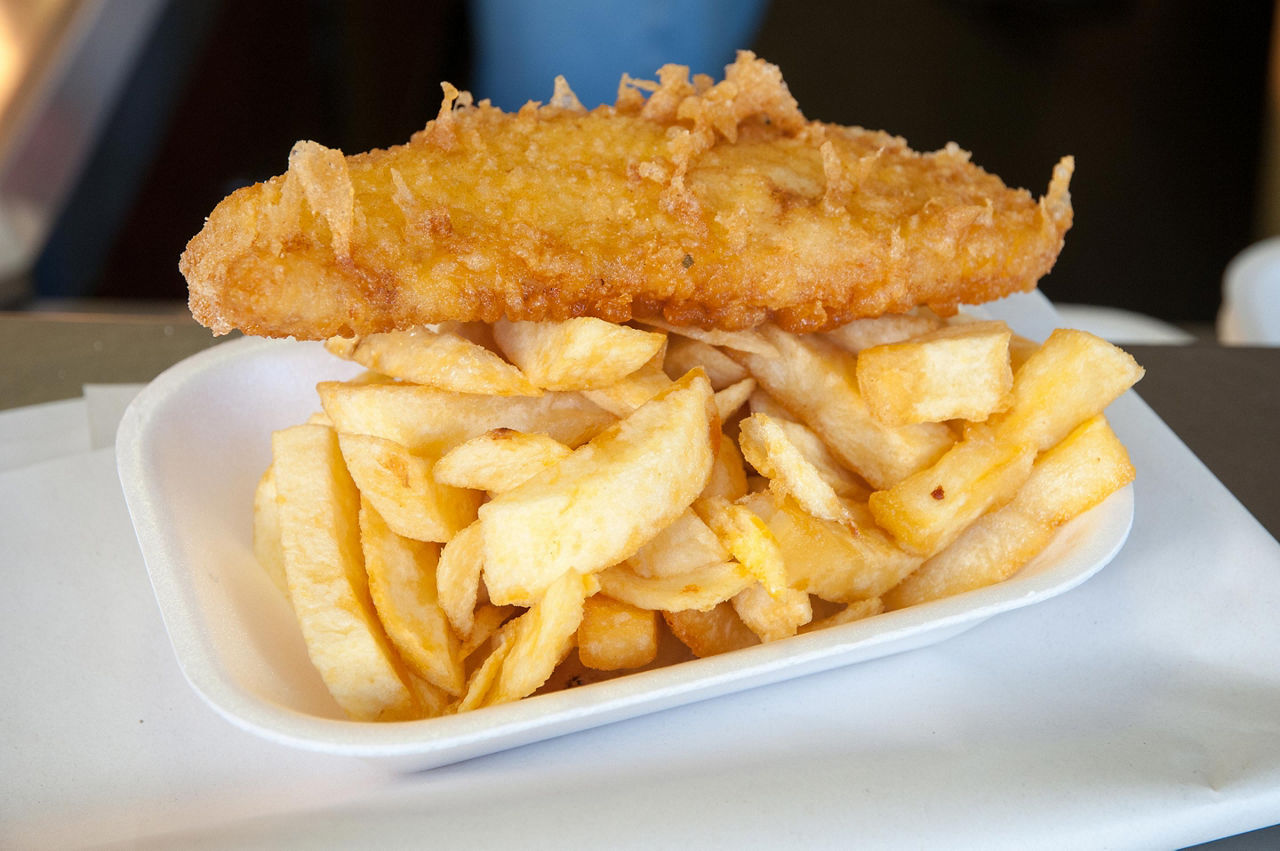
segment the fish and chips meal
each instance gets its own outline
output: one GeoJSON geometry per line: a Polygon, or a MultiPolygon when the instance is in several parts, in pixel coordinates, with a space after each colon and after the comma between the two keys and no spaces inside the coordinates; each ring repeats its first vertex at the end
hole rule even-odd
{"type": "Polygon", "coordinates": [[[1060,328],[1040,344],[960,309],[1035,287],[1054,264],[1072,219],[1069,157],[1058,163],[1042,199],[1006,186],[954,145],[926,155],[888,134],[806,120],[775,67],[743,51],[718,82],[669,64],[651,82],[623,76],[616,104],[586,111],[562,78],[549,102],[506,113],[447,84],[441,113],[405,145],[349,157],[311,141],[295,145],[285,174],[234,193],[217,206],[181,258],[194,316],[215,331],[323,341],[330,355],[364,369],[357,379],[319,383],[314,416],[271,436],[272,459],[252,499],[256,558],[290,601],[313,663],[339,706],[354,720],[407,720],[461,712],[856,621],[1005,581],[1042,551],[1060,527],[1132,481],[1135,471],[1102,411],[1143,375],[1129,354],[1086,332],[1060,328]]]}

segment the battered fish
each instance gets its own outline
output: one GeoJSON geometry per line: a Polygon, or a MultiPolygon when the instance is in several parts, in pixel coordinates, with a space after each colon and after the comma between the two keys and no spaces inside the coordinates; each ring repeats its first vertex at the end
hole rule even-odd
{"type": "Polygon", "coordinates": [[[1038,201],[980,169],[955,145],[924,155],[889,134],[805,120],[776,67],[742,51],[720,83],[669,64],[654,83],[623,77],[616,104],[586,111],[561,78],[549,103],[506,113],[447,85],[440,115],[404,145],[349,157],[310,141],[294,146],[286,174],[236,192],[218,205],[180,259],[195,317],[214,331],[314,339],[370,333],[450,320],[558,320],[587,314],[615,322],[648,317],[679,325],[743,329],[771,319],[786,330],[804,332],[925,305],[943,313],[1033,287],[1055,262],[1072,219],[1068,186],[1074,162],[1066,157],[1055,167],[1047,194],[1038,201]]]}

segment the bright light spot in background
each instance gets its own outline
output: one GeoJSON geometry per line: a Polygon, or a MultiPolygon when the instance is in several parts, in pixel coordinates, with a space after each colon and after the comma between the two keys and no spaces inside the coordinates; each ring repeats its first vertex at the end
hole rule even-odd
{"type": "Polygon", "coordinates": [[[0,151],[9,140],[17,123],[13,110],[21,108],[24,91],[37,84],[36,75],[48,70],[64,23],[68,20],[74,7],[74,0],[4,0],[0,5],[0,151]]]}
{"type": "Polygon", "coordinates": [[[19,58],[19,46],[14,35],[14,27],[11,17],[15,10],[14,5],[0,5],[0,116],[5,114],[17,83],[19,58]]]}

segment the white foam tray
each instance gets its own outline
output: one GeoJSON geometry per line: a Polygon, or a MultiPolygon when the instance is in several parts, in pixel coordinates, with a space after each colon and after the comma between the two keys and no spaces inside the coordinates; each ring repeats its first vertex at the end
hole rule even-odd
{"type": "Polygon", "coordinates": [[[302,421],[317,409],[316,381],[352,376],[359,369],[333,358],[317,343],[241,339],[214,347],[171,368],[144,389],[127,411],[117,435],[117,465],[128,505],[162,615],[180,666],[194,689],[212,708],[238,726],[271,740],[310,750],[386,761],[406,770],[428,768],[735,691],[909,650],[949,638],[1003,612],[1035,604],[1071,589],[1105,566],[1124,544],[1134,516],[1131,486],[1063,528],[1049,548],[1011,580],[971,593],[776,642],[454,716],[410,722],[376,724],[346,721],[311,665],[290,608],[254,560],[251,542],[251,507],[255,483],[270,461],[270,432],[302,421]]]}

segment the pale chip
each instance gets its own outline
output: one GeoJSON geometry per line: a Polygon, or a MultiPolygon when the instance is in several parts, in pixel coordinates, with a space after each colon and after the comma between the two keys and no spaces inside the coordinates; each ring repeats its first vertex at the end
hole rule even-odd
{"type": "Polygon", "coordinates": [[[559,322],[514,322],[503,319],[494,324],[494,335],[499,348],[535,385],[552,390],[588,390],[610,386],[639,369],[658,354],[665,344],[665,335],[613,324],[593,317],[579,317],[559,322]]]}
{"type": "Polygon", "coordinates": [[[392,441],[370,435],[342,433],[337,437],[348,469],[365,498],[369,500],[395,533],[421,541],[446,542],[475,519],[481,496],[475,492],[439,483],[432,474],[433,461],[410,452],[406,447],[392,441]]]}
{"type": "Polygon", "coordinates": [[[677,335],[670,335],[668,341],[663,367],[666,374],[673,380],[678,379],[691,369],[700,367],[706,372],[714,390],[719,391],[749,376],[747,370],[727,355],[708,343],[677,335]]]}
{"type": "Polygon", "coordinates": [[[625,417],[641,405],[671,385],[672,381],[663,369],[663,360],[665,352],[665,339],[664,346],[646,364],[634,372],[605,387],[581,391],[584,397],[618,417],[625,417]]]}
{"type": "Polygon", "coordinates": [[[255,557],[260,565],[287,599],[289,594],[281,539],[278,502],[273,467],[268,466],[255,489],[253,508],[253,545],[255,557]]]}
{"type": "Polygon", "coordinates": [[[729,421],[747,401],[756,386],[755,380],[749,377],[741,380],[720,390],[715,393],[715,402],[721,423],[729,421]]]}
{"type": "Polygon", "coordinates": [[[1003,441],[1028,443],[1041,452],[1057,444],[1079,425],[1097,414],[1140,379],[1145,372],[1128,353],[1089,333],[1073,329],[1058,329],[1030,355],[1014,377],[1012,406],[1006,413],[993,417],[990,423],[1003,441]]]}
{"type": "Polygon", "coordinates": [[[610,597],[641,608],[668,611],[707,610],[731,598],[756,581],[756,577],[736,560],[699,566],[683,573],[646,577],[640,576],[625,563],[608,568],[598,574],[601,590],[610,597]]]}
{"type": "Polygon", "coordinates": [[[647,325],[715,347],[719,347],[757,354],[772,358],[778,355],[777,349],[756,330],[730,331],[715,329],[704,329],[692,326],[678,326],[653,318],[636,319],[639,324],[647,325]]]}
{"type": "Polygon", "coordinates": [[[711,430],[716,422],[709,382],[696,370],[552,467],[547,468],[517,488],[498,495],[479,509],[484,540],[484,579],[493,603],[529,605],[567,569],[588,574],[625,560],[684,511],[706,484],[714,460],[711,430]]]}
{"type": "Polygon", "coordinates": [[[790,586],[833,602],[849,603],[884,594],[920,565],[923,558],[906,551],[886,533],[876,526],[866,505],[851,501],[846,504],[859,530],[856,534],[849,525],[812,517],[789,498],[778,500],[769,492],[750,495],[742,503],[765,521],[781,550],[790,586]]]}
{"type": "Polygon", "coordinates": [[[436,586],[436,571],[440,550],[437,544],[420,542],[398,535],[390,529],[369,501],[362,501],[360,512],[360,530],[370,593],[380,621],[404,662],[418,676],[455,697],[462,696],[464,684],[462,661],[459,644],[439,603],[436,586]]]}
{"type": "Polygon", "coordinates": [[[722,433],[717,445],[716,458],[707,483],[699,496],[704,498],[717,496],[734,501],[748,493],[747,474],[744,465],[744,460],[735,441],[722,433]]]}
{"type": "Polygon", "coordinates": [[[763,521],[747,507],[719,497],[705,497],[694,503],[694,509],[739,563],[771,593],[780,593],[787,585],[787,572],[778,542],[763,521]]]}
{"type": "Polygon", "coordinates": [[[595,577],[569,570],[550,585],[540,600],[526,612],[503,627],[504,632],[510,631],[510,644],[496,681],[483,700],[486,706],[520,699],[531,694],[544,684],[556,667],[573,648],[576,631],[582,620],[584,601],[599,589],[595,577]]]}
{"type": "Polygon", "coordinates": [[[943,322],[935,314],[924,312],[907,314],[893,314],[853,320],[824,334],[825,338],[847,351],[856,354],[873,347],[895,343],[937,330],[943,326],[943,322]]]}
{"type": "Polygon", "coordinates": [[[809,622],[813,615],[808,593],[791,588],[784,588],[772,593],[765,588],[763,584],[756,582],[735,596],[731,602],[735,611],[746,626],[764,642],[770,642],[795,635],[800,627],[809,622]]]}
{"type": "Polygon", "coordinates": [[[572,453],[568,447],[545,434],[520,432],[509,429],[494,429],[455,447],[439,459],[433,471],[436,482],[457,487],[500,493],[514,489],[540,471],[557,463],[572,453]]]}
{"type": "Polygon", "coordinates": [[[455,333],[420,327],[409,330],[389,332],[350,338],[334,337],[325,342],[325,347],[332,353],[390,377],[460,393],[536,396],[543,392],[515,367],[490,350],[455,333]]]}
{"type": "Polygon", "coordinates": [[[900,425],[961,419],[981,423],[993,413],[1007,409],[1011,401],[1012,371],[1009,354],[1011,332],[1004,322],[991,321],[949,325],[924,335],[900,342],[872,347],[861,352],[855,365],[859,390],[872,414],[883,423],[900,425]]]}
{"type": "Polygon", "coordinates": [[[790,495],[808,512],[821,519],[851,523],[850,513],[822,472],[812,463],[792,440],[781,424],[765,414],[755,413],[740,422],[739,443],[746,461],[760,473],[770,479],[770,485],[781,495],[790,495]]]}
{"type": "Polygon", "coordinates": [[[856,357],[824,340],[789,334],[766,324],[758,330],[781,354],[771,358],[738,350],[730,354],[747,368],[763,389],[784,408],[819,435],[842,464],[858,473],[875,487],[887,487],[935,461],[955,440],[944,424],[928,423],[889,427],[872,416],[858,390],[855,369],[856,357]]]}
{"type": "Polygon", "coordinates": [[[475,622],[475,611],[479,595],[483,563],[483,540],[478,521],[459,532],[444,546],[436,570],[437,594],[440,606],[457,635],[464,639],[471,639],[475,622]]]}
{"type": "Polygon", "coordinates": [[[577,393],[546,393],[538,397],[462,394],[424,386],[395,383],[355,384],[323,381],[316,387],[325,411],[339,432],[376,436],[391,440],[424,457],[438,457],[463,442],[497,428],[508,428],[515,431],[543,433],[571,447],[580,445],[617,419],[577,393]]]}
{"type": "Polygon", "coordinates": [[[980,425],[971,427],[964,438],[933,465],[912,475],[886,490],[873,493],[869,499],[869,507],[878,525],[892,534],[905,547],[918,554],[928,556],[945,547],[972,522],[988,511],[998,508],[1010,499],[1030,474],[1036,451],[1031,445],[1002,441],[992,429],[980,425]]]}
{"type": "Polygon", "coordinates": [[[629,558],[627,563],[638,576],[648,578],[676,576],[707,565],[718,565],[729,560],[730,555],[713,531],[691,510],[686,510],[629,558]]]}
{"type": "Polygon", "coordinates": [[[274,475],[279,499],[281,536],[291,600],[312,661],[336,701],[349,716],[357,720],[401,720],[419,717],[423,710],[407,684],[407,673],[384,632],[370,600],[361,549],[358,521],[360,494],[345,468],[334,431],[321,425],[302,425],[276,432],[272,438],[274,475]]]}

